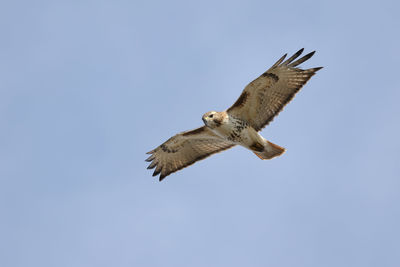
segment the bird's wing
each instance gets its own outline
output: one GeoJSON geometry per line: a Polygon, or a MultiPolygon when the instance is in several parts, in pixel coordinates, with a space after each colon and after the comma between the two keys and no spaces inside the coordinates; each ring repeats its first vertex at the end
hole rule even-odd
{"type": "Polygon", "coordinates": [[[180,133],[172,137],[155,149],[147,153],[152,155],[145,161],[151,162],[147,169],[156,168],[153,174],[153,176],[160,174],[160,181],[170,174],[188,166],[213,154],[230,148],[235,145],[234,144],[224,141],[205,126],[193,130],[180,133]]]}
{"type": "Polygon", "coordinates": [[[283,108],[295,95],[302,87],[321,67],[308,69],[304,70],[296,67],[313,56],[314,51],[295,61],[294,61],[305,49],[301,49],[291,57],[285,61],[286,54],[282,57],[268,70],[259,77],[247,85],[238,99],[227,111],[231,115],[240,118],[249,122],[252,127],[258,131],[267,125],[283,108]]]}

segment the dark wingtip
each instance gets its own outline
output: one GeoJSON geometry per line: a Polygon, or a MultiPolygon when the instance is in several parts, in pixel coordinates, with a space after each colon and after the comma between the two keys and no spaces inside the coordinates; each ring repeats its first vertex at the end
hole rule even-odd
{"type": "Polygon", "coordinates": [[[147,162],[151,162],[155,157],[155,155],[152,155],[148,157],[145,161],[147,162]]]}
{"type": "Polygon", "coordinates": [[[167,175],[163,174],[161,174],[159,178],[160,183],[167,175]]]}
{"type": "MultiPolygon", "coordinates": [[[[147,169],[151,169],[155,168],[156,165],[152,165],[150,164],[147,168],[147,169]]],[[[153,174],[153,176],[154,176],[154,175],[153,174]]]]}
{"type": "Polygon", "coordinates": [[[281,64],[286,57],[287,55],[287,53],[285,54],[276,62],[275,63],[271,68],[277,67],[280,63],[281,64]]]}
{"type": "Polygon", "coordinates": [[[300,59],[298,59],[300,60],[298,61],[303,60],[302,62],[306,61],[307,60],[312,57],[315,53],[317,51],[313,51],[307,54],[303,57],[300,59]]]}
{"type": "Polygon", "coordinates": [[[304,71],[307,71],[308,73],[312,73],[313,75],[318,71],[324,67],[314,67],[316,68],[311,68],[304,71]]]}
{"type": "Polygon", "coordinates": [[[288,67],[295,67],[306,61],[312,57],[315,53],[317,51],[312,51],[301,58],[292,63],[288,64],[288,67]]]}
{"type": "Polygon", "coordinates": [[[284,62],[283,61],[282,65],[288,65],[294,60],[302,54],[304,50],[304,48],[302,48],[299,50],[284,62]]]}
{"type": "Polygon", "coordinates": [[[161,171],[161,169],[159,170],[156,169],[152,175],[153,176],[157,176],[161,171]]]}

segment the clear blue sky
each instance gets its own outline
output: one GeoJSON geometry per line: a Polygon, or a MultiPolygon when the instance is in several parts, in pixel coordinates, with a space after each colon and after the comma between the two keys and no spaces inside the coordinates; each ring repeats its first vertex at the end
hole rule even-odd
{"type": "Polygon", "coordinates": [[[399,1],[390,1],[158,1],[2,1],[0,9],[0,265],[6,267],[42,267],[215,266],[334,267],[400,266],[400,158],[399,1]],[[201,115],[210,110],[224,110],[234,102],[246,84],[270,67],[283,53],[293,53],[302,47],[318,52],[303,67],[324,67],[262,134],[271,141],[288,149],[284,155],[270,161],[262,161],[245,149],[238,147],[207,159],[168,177],[160,184],[146,168],[146,153],[176,133],[202,125],[201,115]]]}

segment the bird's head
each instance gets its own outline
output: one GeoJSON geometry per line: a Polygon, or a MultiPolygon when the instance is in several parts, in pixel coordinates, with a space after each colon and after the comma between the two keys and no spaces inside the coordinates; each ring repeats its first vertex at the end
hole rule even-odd
{"type": "Polygon", "coordinates": [[[205,125],[210,128],[215,128],[221,125],[223,119],[220,113],[215,111],[211,111],[206,113],[202,116],[202,119],[205,125]]]}

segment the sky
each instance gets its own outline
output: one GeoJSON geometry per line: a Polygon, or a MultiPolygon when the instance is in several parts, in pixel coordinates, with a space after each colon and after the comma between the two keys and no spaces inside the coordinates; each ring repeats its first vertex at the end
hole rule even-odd
{"type": "Polygon", "coordinates": [[[17,0],[0,2],[0,266],[11,267],[192,266],[272,266],[277,267],[400,266],[400,108],[399,51],[400,5],[398,1],[121,1],[29,1],[17,0]],[[266,70],[285,53],[291,54],[303,47],[306,52],[317,51],[313,58],[303,64],[304,68],[324,66],[269,126],[261,132],[266,139],[288,149],[282,156],[269,161],[261,161],[250,151],[239,147],[220,153],[169,176],[162,183],[150,175],[145,153],[179,132],[202,126],[201,115],[210,110],[222,111],[234,103],[244,86],[266,70]]]}

